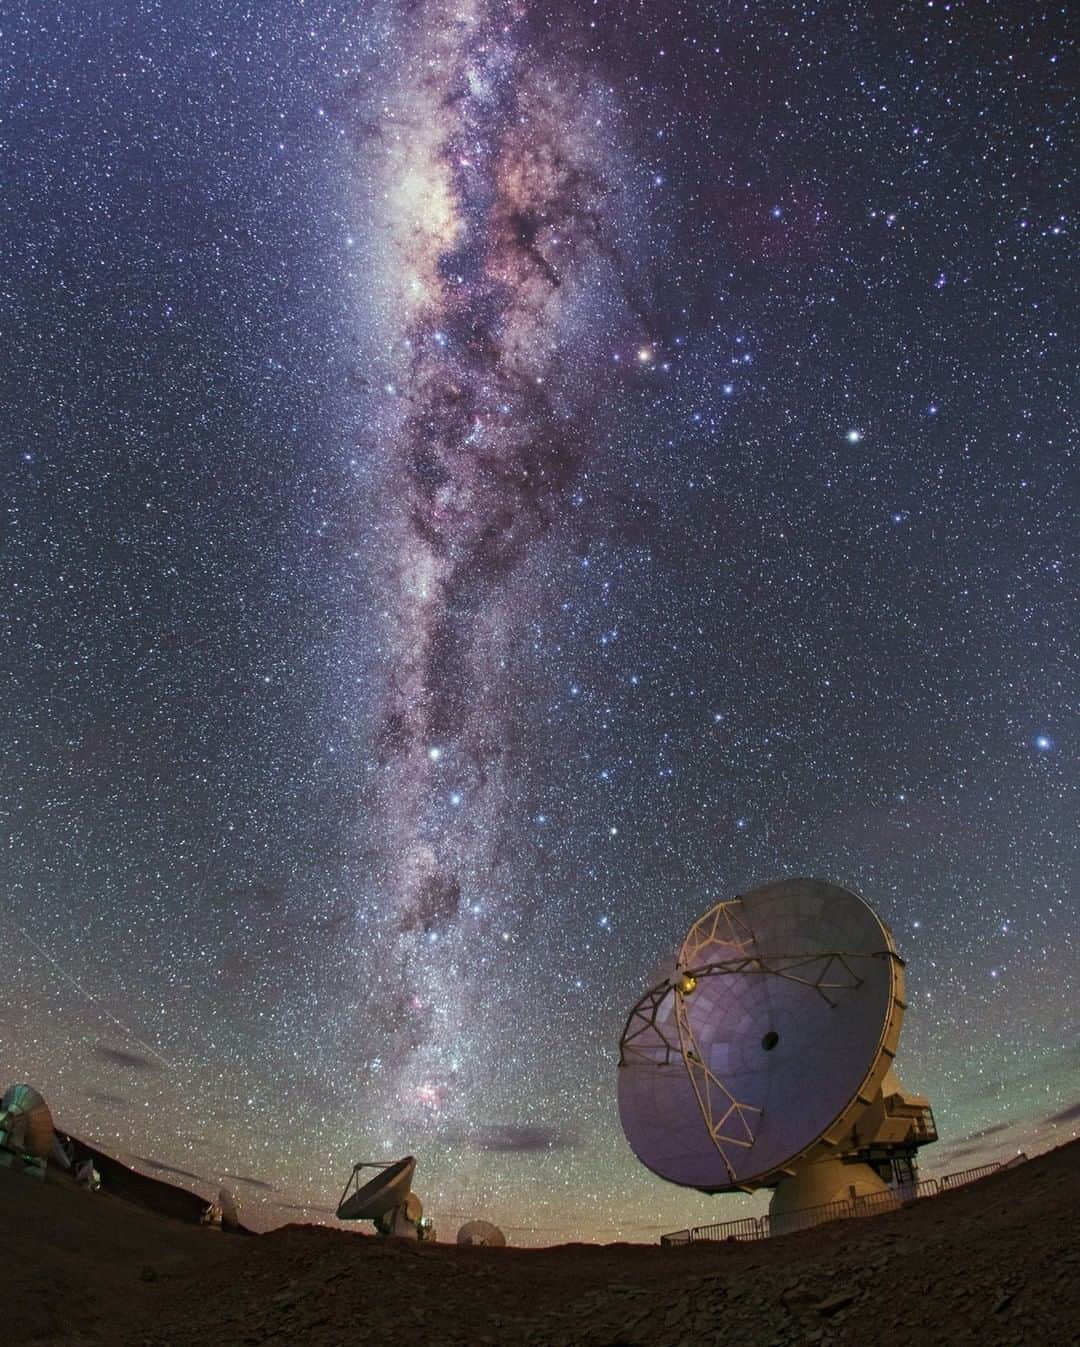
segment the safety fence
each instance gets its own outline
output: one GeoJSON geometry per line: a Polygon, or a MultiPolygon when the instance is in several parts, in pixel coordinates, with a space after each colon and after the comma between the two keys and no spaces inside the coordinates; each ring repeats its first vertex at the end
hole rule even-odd
{"type": "Polygon", "coordinates": [[[849,1201],[847,1205],[851,1208],[849,1215],[859,1217],[875,1215],[888,1210],[894,1210],[911,1199],[898,1189],[889,1189],[885,1191],[863,1195],[849,1201]]]}
{"type": "Polygon", "coordinates": [[[724,1223],[701,1226],[662,1235],[659,1242],[666,1247],[696,1242],[750,1241],[812,1228],[835,1220],[869,1216],[896,1209],[911,1202],[931,1197],[1023,1162],[1028,1157],[1021,1153],[1004,1163],[995,1162],[941,1177],[920,1180],[883,1191],[775,1216],[747,1217],[724,1223]]]}
{"type": "Polygon", "coordinates": [[[983,1177],[1002,1168],[1001,1163],[990,1163],[944,1176],[939,1181],[943,1192],[983,1177]]]}
{"type": "Polygon", "coordinates": [[[748,1217],[726,1223],[697,1227],[692,1230],[677,1232],[683,1239],[667,1236],[662,1237],[662,1242],[721,1241],[732,1238],[750,1240],[761,1238],[760,1225],[760,1218],[748,1217]]]}

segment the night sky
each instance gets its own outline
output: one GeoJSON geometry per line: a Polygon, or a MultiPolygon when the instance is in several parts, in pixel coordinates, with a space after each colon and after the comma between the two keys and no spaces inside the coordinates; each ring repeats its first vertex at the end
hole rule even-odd
{"type": "Polygon", "coordinates": [[[639,1165],[622,1138],[615,1105],[617,1043],[625,1015],[695,918],[716,901],[783,874],[818,875],[862,892],[893,928],[912,992],[898,1066],[905,1087],[931,1096],[943,1141],[922,1157],[930,1174],[1062,1141],[1078,1130],[1076,478],[1070,477],[1073,243],[1068,147],[1074,83],[1064,5],[579,3],[7,0],[0,23],[3,528],[0,534],[0,950],[0,1075],[41,1087],[62,1125],[155,1173],[212,1194],[225,1174],[257,1227],[331,1212],[353,1161],[418,1155],[417,1189],[444,1238],[473,1215],[498,1220],[517,1242],[630,1238],[759,1209],[761,1199],[710,1198],[666,1185],[639,1165]]]}

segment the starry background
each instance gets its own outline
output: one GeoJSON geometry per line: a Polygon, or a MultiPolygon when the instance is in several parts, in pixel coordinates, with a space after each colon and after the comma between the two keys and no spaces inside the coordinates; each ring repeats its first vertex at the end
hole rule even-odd
{"type": "Polygon", "coordinates": [[[758,1209],[761,1199],[712,1199],[667,1186],[640,1167],[623,1142],[613,1101],[618,1034],[651,972],[710,903],[782,873],[818,874],[861,891],[894,929],[912,992],[899,1073],[933,1102],[943,1140],[923,1157],[932,1174],[1077,1134],[1075,478],[1070,479],[1070,58],[1063,6],[545,3],[18,3],[2,19],[3,526],[0,625],[2,1076],[37,1083],[64,1127],[208,1195],[227,1177],[255,1226],[329,1217],[352,1161],[418,1154],[417,1189],[445,1238],[463,1216],[496,1218],[518,1242],[629,1238],[758,1209]]]}

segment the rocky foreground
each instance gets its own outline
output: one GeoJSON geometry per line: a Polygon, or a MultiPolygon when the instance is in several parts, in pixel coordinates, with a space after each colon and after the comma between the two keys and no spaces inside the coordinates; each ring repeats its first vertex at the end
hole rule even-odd
{"type": "Polygon", "coordinates": [[[106,1194],[90,1195],[0,1170],[0,1315],[5,1341],[75,1347],[85,1344],[156,1347],[202,1344],[438,1344],[443,1347],[680,1347],[684,1344],[983,1344],[1065,1344],[1080,1342],[1080,1141],[1010,1170],[901,1211],[751,1244],[562,1246],[541,1250],[465,1248],[386,1241],[321,1227],[289,1226],[260,1237],[225,1236],[158,1215],[106,1194]]]}

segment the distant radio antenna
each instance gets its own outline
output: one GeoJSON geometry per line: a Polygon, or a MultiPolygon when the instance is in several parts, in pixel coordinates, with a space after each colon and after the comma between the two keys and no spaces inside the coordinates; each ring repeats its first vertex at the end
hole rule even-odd
{"type": "Polygon", "coordinates": [[[476,1219],[467,1222],[461,1226],[457,1234],[456,1241],[459,1245],[497,1247],[505,1247],[506,1243],[505,1235],[501,1229],[489,1221],[481,1219],[476,1219]]]}
{"type": "Polygon", "coordinates": [[[434,1235],[431,1223],[423,1219],[423,1207],[419,1197],[410,1190],[416,1167],[416,1159],[409,1155],[395,1162],[360,1162],[355,1164],[340,1198],[336,1213],[339,1220],[371,1220],[381,1235],[395,1235],[415,1239],[433,1239],[434,1235]],[[383,1171],[362,1186],[359,1179],[363,1171],[373,1168],[383,1171]]]}

